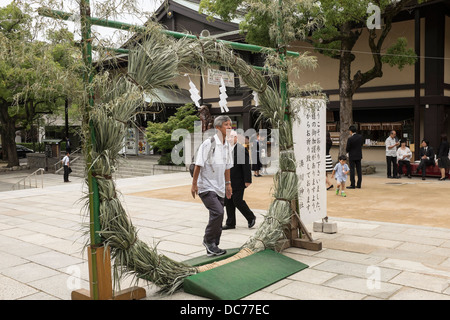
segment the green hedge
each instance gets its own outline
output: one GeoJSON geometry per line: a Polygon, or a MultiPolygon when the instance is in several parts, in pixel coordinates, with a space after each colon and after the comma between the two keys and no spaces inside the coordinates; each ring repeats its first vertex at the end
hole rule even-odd
{"type": "Polygon", "coordinates": [[[16,145],[21,145],[27,148],[34,150],[35,152],[39,152],[40,149],[42,153],[43,152],[45,147],[44,148],[44,143],[40,143],[36,142],[37,143],[19,143],[16,145]]]}
{"type": "MultiPolygon", "coordinates": [[[[36,152],[44,152],[45,150],[45,143],[41,142],[36,142],[34,143],[19,143],[16,145],[21,145],[25,147],[33,150],[36,152]]],[[[60,149],[61,151],[65,151],[66,143],[67,142],[61,142],[60,145],[60,149]]]]}

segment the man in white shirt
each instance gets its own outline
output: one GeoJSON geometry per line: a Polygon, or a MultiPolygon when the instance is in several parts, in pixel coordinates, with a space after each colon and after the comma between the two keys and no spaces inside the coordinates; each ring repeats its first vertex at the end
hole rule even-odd
{"type": "Polygon", "coordinates": [[[62,163],[64,167],[64,182],[70,182],[69,179],[69,174],[70,174],[69,170],[70,166],[70,160],[69,156],[70,156],[69,152],[66,152],[66,154],[64,158],[62,159],[62,163]]]}
{"type": "Polygon", "coordinates": [[[397,148],[400,144],[396,138],[396,131],[392,130],[389,137],[385,140],[386,152],[387,174],[387,178],[399,178],[398,174],[397,173],[397,148]],[[393,175],[391,175],[391,163],[392,165],[393,171],[393,175]]]}
{"type": "Polygon", "coordinates": [[[231,132],[231,119],[227,116],[217,116],[214,121],[214,125],[216,132],[213,138],[205,140],[198,149],[193,176],[191,191],[193,198],[197,193],[205,206],[209,211],[209,221],[206,227],[203,242],[209,256],[218,256],[227,253],[218,247],[222,231],[222,225],[224,214],[224,203],[225,197],[231,198],[232,192],[230,174],[230,170],[233,165],[233,159],[231,153],[231,149],[226,139],[227,131],[231,132]]]}

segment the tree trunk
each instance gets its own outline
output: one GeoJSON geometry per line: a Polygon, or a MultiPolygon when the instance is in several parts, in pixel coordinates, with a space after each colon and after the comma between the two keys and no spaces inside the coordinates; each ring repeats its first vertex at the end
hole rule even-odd
{"type": "Polygon", "coordinates": [[[15,118],[10,116],[8,113],[8,106],[0,106],[0,120],[2,127],[1,131],[2,139],[3,160],[9,161],[7,167],[19,166],[19,161],[16,148],[15,137],[15,118]]]}
{"type": "Polygon", "coordinates": [[[340,134],[339,155],[346,155],[346,150],[347,140],[349,136],[349,128],[353,123],[353,110],[352,106],[353,98],[353,93],[351,75],[351,64],[355,57],[351,52],[356,39],[351,33],[351,28],[350,24],[344,24],[342,27],[343,32],[347,38],[341,41],[340,65],[339,72],[339,85],[340,107],[340,134]]]}
{"type": "Polygon", "coordinates": [[[349,128],[353,123],[352,107],[353,97],[351,96],[344,96],[340,95],[340,134],[339,155],[344,155],[347,153],[346,150],[347,141],[349,136],[349,128]]]}

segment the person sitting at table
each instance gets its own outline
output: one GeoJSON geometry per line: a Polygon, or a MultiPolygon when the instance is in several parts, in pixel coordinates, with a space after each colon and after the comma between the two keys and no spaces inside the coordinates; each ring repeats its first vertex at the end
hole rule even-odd
{"type": "Polygon", "coordinates": [[[420,162],[417,168],[416,173],[417,175],[421,170],[422,172],[422,180],[425,180],[426,171],[426,167],[429,166],[434,166],[435,164],[435,159],[434,161],[435,154],[433,148],[429,145],[429,141],[424,139],[422,141],[422,147],[420,148],[420,152],[419,154],[420,158],[420,162]]]}
{"type": "Polygon", "coordinates": [[[406,167],[407,170],[405,175],[409,178],[411,178],[411,167],[410,162],[412,155],[412,154],[411,150],[407,147],[406,146],[406,141],[402,138],[400,148],[397,149],[397,153],[398,171],[400,177],[403,172],[403,166],[407,166],[406,167]]]}

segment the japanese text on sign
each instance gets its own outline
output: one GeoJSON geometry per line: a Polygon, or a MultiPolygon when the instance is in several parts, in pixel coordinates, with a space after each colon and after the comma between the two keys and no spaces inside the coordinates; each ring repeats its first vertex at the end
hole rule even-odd
{"type": "Polygon", "coordinates": [[[308,223],[322,219],[327,216],[325,177],[326,177],[325,164],[326,156],[325,152],[326,134],[326,109],[324,100],[314,99],[290,99],[294,109],[300,110],[299,120],[294,121],[293,127],[294,143],[294,149],[297,162],[297,173],[299,177],[299,201],[300,217],[304,223],[308,223]]]}

